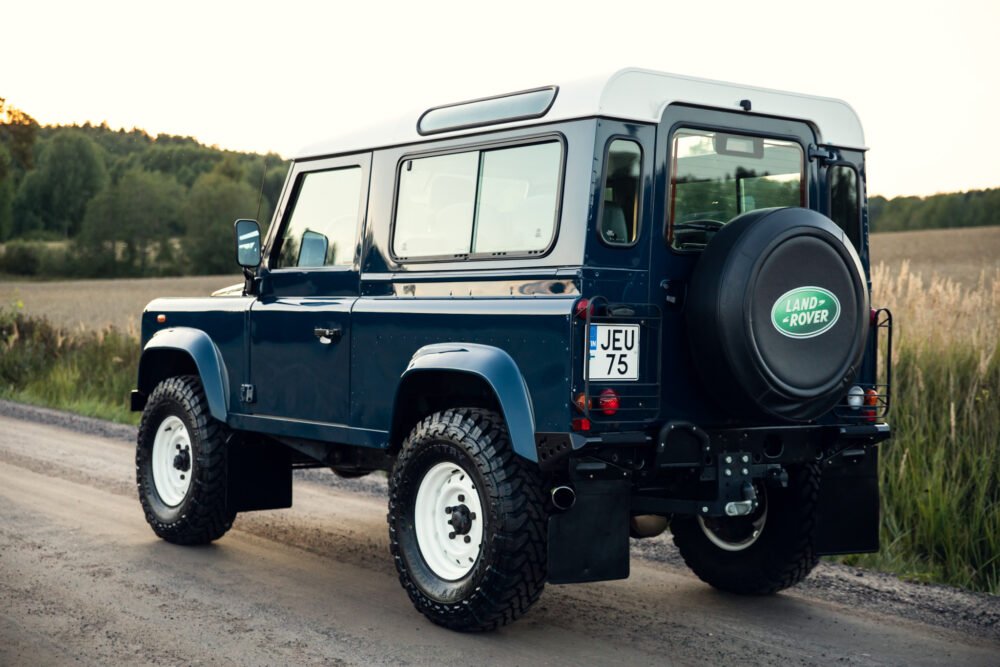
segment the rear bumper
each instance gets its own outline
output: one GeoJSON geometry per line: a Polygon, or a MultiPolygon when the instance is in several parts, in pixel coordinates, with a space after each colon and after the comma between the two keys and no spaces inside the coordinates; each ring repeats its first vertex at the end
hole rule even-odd
{"type": "Polygon", "coordinates": [[[721,453],[738,452],[751,454],[754,463],[798,463],[823,460],[837,455],[846,448],[870,447],[891,438],[891,428],[887,423],[725,428],[703,428],[686,421],[672,421],[664,425],[656,435],[643,432],[614,432],[590,435],[575,433],[536,433],[535,440],[539,466],[546,471],[565,471],[570,457],[593,454],[600,456],[602,451],[610,449],[635,450],[635,457],[641,457],[644,451],[656,449],[651,463],[658,469],[703,467],[713,465],[715,457],[721,453]]]}

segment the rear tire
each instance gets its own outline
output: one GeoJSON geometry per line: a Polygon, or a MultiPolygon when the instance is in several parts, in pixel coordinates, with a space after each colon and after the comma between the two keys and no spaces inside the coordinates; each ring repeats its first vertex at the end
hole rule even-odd
{"type": "Polygon", "coordinates": [[[546,579],[546,525],[540,473],[514,454],[501,416],[483,409],[463,408],[437,412],[417,424],[403,445],[389,480],[390,499],[388,517],[391,550],[401,582],[416,608],[434,623],[459,631],[486,631],[504,625],[523,615],[540,596],[546,579]]]}
{"type": "Polygon", "coordinates": [[[157,535],[170,542],[185,545],[206,544],[223,536],[233,524],[236,513],[227,509],[227,446],[228,428],[210,416],[206,398],[200,380],[195,375],[167,378],[155,387],[149,398],[139,426],[136,455],[136,469],[138,493],[147,521],[157,535]]]}
{"type": "Polygon", "coordinates": [[[820,475],[818,466],[810,464],[790,472],[787,488],[766,487],[766,503],[762,503],[761,512],[746,518],[726,518],[704,521],[699,517],[677,517],[671,524],[675,544],[688,567],[702,580],[718,589],[738,594],[755,595],[772,594],[796,584],[805,579],[818,562],[814,542],[820,475]]]}

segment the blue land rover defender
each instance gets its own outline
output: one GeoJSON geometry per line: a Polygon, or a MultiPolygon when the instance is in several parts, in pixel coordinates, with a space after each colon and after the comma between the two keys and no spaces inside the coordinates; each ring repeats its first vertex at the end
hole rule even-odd
{"type": "Polygon", "coordinates": [[[291,506],[293,468],[328,466],[343,477],[388,471],[390,548],[402,583],[418,610],[434,622],[457,630],[487,630],[517,619],[539,598],[544,585],[627,578],[630,539],[657,535],[669,527],[681,556],[700,578],[719,589],[746,594],[771,594],[806,578],[820,555],[878,550],[877,444],[888,438],[889,368],[882,349],[891,337],[891,315],[871,308],[863,130],[853,110],[841,101],[631,69],[598,79],[436,107],[395,125],[309,148],[295,159],[266,235],[252,219],[235,223],[236,252],[246,283],[206,298],[156,299],[141,319],[143,351],[131,407],[143,411],[136,456],[139,497],[153,531],[170,542],[199,545],[222,537],[238,512],[291,506]]]}

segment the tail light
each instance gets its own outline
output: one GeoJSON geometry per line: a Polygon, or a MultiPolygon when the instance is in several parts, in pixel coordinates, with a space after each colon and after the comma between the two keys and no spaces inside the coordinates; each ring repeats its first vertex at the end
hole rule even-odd
{"type": "Polygon", "coordinates": [[[613,389],[607,388],[602,391],[599,397],[598,402],[599,407],[603,414],[607,416],[612,416],[617,413],[620,406],[620,402],[619,397],[613,389]]]}
{"type": "Polygon", "coordinates": [[[876,406],[878,405],[879,395],[874,389],[869,389],[865,391],[865,397],[864,401],[865,407],[864,414],[868,421],[873,422],[876,420],[876,406]]]}
{"type": "Polygon", "coordinates": [[[589,419],[585,418],[574,418],[572,421],[572,431],[589,431],[591,428],[591,423],[589,419]]]}
{"type": "Polygon", "coordinates": [[[581,298],[576,302],[575,307],[575,313],[578,318],[586,320],[590,306],[590,301],[586,298],[581,298]]]}

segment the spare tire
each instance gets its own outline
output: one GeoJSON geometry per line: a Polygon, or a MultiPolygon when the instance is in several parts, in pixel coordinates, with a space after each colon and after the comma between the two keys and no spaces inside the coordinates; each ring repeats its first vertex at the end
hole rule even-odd
{"type": "Polygon", "coordinates": [[[869,298],[861,262],[844,231],[819,212],[801,208],[760,209],[738,216],[719,230],[698,260],[689,287],[686,310],[686,329],[695,367],[709,394],[733,417],[748,418],[775,417],[794,422],[812,421],[830,410],[845,394],[858,372],[867,338],[870,316],[869,298]]]}

